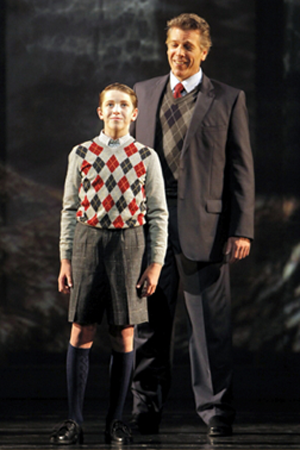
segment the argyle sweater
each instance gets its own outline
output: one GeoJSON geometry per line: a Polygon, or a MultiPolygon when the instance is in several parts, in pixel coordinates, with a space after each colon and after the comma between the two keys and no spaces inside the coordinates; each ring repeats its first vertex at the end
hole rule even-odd
{"type": "Polygon", "coordinates": [[[187,130],[193,113],[198,92],[198,86],[189,93],[182,97],[177,99],[174,98],[169,83],[164,94],[159,112],[155,144],[155,148],[160,158],[162,166],[166,188],[167,197],[177,197],[177,184],[179,168],[180,155],[187,130]]]}
{"type": "Polygon", "coordinates": [[[101,139],[101,135],[73,148],[69,156],[68,168],[65,183],[61,218],[60,255],[61,259],[71,259],[75,228],[77,221],[89,226],[114,230],[130,228],[145,225],[147,215],[151,245],[151,262],[157,262],[163,264],[166,247],[168,215],[164,192],[164,183],[159,159],[155,151],[137,142],[129,135],[124,144],[111,148],[101,139]]]}

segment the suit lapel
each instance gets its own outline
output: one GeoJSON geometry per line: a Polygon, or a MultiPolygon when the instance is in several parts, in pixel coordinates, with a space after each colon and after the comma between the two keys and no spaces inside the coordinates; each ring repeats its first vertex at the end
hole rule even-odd
{"type": "Polygon", "coordinates": [[[169,79],[169,74],[158,79],[153,86],[153,89],[149,92],[147,102],[147,109],[148,111],[146,124],[147,130],[147,134],[149,138],[149,146],[153,148],[155,143],[156,123],[158,111],[159,103],[160,105],[160,100],[166,85],[169,79]]]}
{"type": "Polygon", "coordinates": [[[191,121],[186,134],[182,149],[181,156],[183,155],[190,143],[192,138],[210,107],[213,101],[215,96],[213,92],[214,88],[211,82],[208,77],[203,74],[202,84],[201,85],[200,90],[198,94],[194,111],[191,121]]]}

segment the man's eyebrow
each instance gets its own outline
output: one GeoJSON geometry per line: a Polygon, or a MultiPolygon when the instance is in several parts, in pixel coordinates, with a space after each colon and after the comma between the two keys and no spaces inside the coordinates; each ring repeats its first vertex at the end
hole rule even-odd
{"type": "MultiPolygon", "coordinates": [[[[195,46],[194,45],[191,41],[187,40],[188,41],[184,41],[183,44],[183,45],[187,45],[187,44],[191,46],[195,46]]],[[[169,40],[168,43],[177,43],[180,42],[175,39],[171,40],[169,40]]]]}

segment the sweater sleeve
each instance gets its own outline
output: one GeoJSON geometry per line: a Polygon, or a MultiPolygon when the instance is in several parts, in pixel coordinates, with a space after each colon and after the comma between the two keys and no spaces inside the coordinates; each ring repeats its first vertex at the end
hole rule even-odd
{"type": "Polygon", "coordinates": [[[76,213],[80,203],[78,192],[81,181],[80,171],[78,165],[78,159],[76,156],[76,152],[77,146],[71,152],[68,159],[68,168],[64,186],[63,205],[61,213],[60,243],[60,259],[67,259],[71,260],[75,228],[77,220],[76,217],[76,213]]]}
{"type": "Polygon", "coordinates": [[[149,226],[150,242],[150,264],[155,262],[163,265],[167,246],[168,224],[168,211],[166,202],[164,182],[160,162],[157,154],[152,150],[148,165],[145,185],[145,189],[148,207],[147,212],[147,221],[149,226]]]}

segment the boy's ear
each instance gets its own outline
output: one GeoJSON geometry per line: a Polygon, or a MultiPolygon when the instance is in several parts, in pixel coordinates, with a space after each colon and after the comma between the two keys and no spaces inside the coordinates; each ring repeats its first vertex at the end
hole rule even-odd
{"type": "Polygon", "coordinates": [[[133,122],[137,119],[138,113],[138,108],[137,108],[133,111],[131,121],[133,122]]]}
{"type": "Polygon", "coordinates": [[[101,121],[102,119],[103,121],[103,115],[100,107],[98,107],[96,111],[97,111],[97,114],[101,121]]]}

